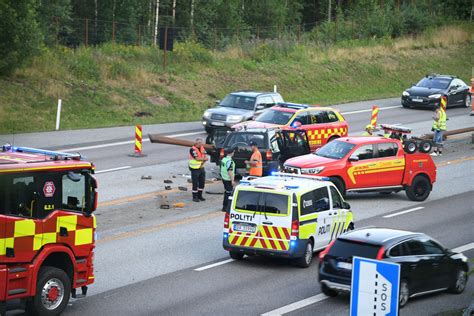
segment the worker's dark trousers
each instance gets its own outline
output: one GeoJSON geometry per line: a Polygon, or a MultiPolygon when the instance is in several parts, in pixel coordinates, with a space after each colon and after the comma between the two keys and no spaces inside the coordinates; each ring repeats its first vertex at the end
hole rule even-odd
{"type": "Polygon", "coordinates": [[[190,168],[191,173],[192,185],[192,190],[193,196],[196,194],[202,196],[202,192],[204,188],[205,184],[205,170],[204,168],[196,169],[192,169],[190,168]]]}
{"type": "Polygon", "coordinates": [[[229,198],[232,194],[233,192],[233,188],[232,181],[222,180],[223,182],[224,188],[225,192],[224,190],[223,206],[222,211],[227,211],[230,203],[229,198]]]}

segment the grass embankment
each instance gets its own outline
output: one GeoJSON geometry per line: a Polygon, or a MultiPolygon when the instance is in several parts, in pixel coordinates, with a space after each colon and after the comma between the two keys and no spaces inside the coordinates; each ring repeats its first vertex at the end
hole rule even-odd
{"type": "Polygon", "coordinates": [[[63,102],[61,129],[70,129],[198,120],[205,108],[231,91],[241,89],[271,90],[275,83],[287,101],[317,104],[327,104],[399,96],[401,91],[427,73],[455,74],[469,83],[473,64],[473,26],[448,26],[426,33],[416,38],[384,39],[360,42],[354,41],[341,43],[325,48],[307,41],[297,45],[288,41],[247,44],[231,47],[224,52],[211,52],[194,43],[178,43],[173,53],[168,54],[168,68],[165,73],[162,69],[162,53],[150,47],[107,45],[73,50],[61,47],[44,50],[41,56],[36,57],[29,66],[16,72],[12,77],[0,79],[0,134],[34,131],[54,130],[57,98],[61,98],[63,102]]]}

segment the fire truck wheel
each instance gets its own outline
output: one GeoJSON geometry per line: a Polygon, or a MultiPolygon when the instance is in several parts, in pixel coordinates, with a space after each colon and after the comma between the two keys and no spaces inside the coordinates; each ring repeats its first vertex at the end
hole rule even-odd
{"type": "Polygon", "coordinates": [[[419,147],[419,151],[423,153],[429,153],[431,151],[432,147],[432,142],[428,140],[424,140],[420,142],[419,147]]]}
{"type": "Polygon", "coordinates": [[[343,197],[345,196],[346,192],[345,184],[343,180],[337,177],[330,177],[330,181],[335,185],[343,197]]]}
{"type": "Polygon", "coordinates": [[[408,198],[413,201],[422,201],[426,200],[430,193],[431,189],[431,185],[429,180],[424,176],[417,175],[413,180],[411,185],[406,187],[405,191],[408,198]]]}
{"type": "Polygon", "coordinates": [[[36,294],[33,298],[27,305],[27,312],[31,315],[38,315],[43,316],[58,315],[62,313],[68,304],[71,292],[71,283],[69,277],[63,270],[49,266],[43,266],[39,272],[37,282],[36,294]]]}

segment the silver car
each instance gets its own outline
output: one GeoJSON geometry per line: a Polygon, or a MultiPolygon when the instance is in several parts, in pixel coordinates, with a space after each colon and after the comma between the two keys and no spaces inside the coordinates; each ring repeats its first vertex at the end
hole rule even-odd
{"type": "Polygon", "coordinates": [[[239,91],[228,94],[222,101],[218,101],[218,106],[205,111],[203,115],[202,122],[206,132],[211,133],[213,129],[226,127],[229,128],[238,123],[250,120],[256,115],[264,111],[264,110],[284,101],[280,93],[272,92],[239,91]]]}

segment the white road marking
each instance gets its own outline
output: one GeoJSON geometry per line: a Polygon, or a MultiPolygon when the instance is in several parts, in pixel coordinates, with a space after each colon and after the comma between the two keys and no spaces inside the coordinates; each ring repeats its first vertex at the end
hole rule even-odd
{"type": "Polygon", "coordinates": [[[464,252],[469,250],[474,249],[474,242],[468,244],[461,246],[460,246],[451,250],[454,252],[460,252],[458,253],[464,252]]]}
{"type": "Polygon", "coordinates": [[[132,167],[130,166],[122,166],[124,167],[120,167],[108,169],[103,170],[95,171],[95,174],[97,174],[116,171],[127,169],[129,169],[132,167]]]}
{"type": "MultiPolygon", "coordinates": [[[[361,110],[345,112],[341,112],[342,115],[358,114],[359,113],[372,112],[372,108],[369,109],[361,110]]],[[[394,109],[402,107],[401,105],[396,105],[398,106],[383,107],[379,107],[379,111],[384,110],[394,109]]]]}
{"type": "Polygon", "coordinates": [[[215,267],[229,263],[235,261],[234,259],[229,259],[227,260],[221,261],[216,263],[205,266],[195,269],[193,270],[196,271],[200,272],[214,267],[215,267]]]}
{"type": "MultiPolygon", "coordinates": [[[[95,149],[104,148],[123,145],[131,144],[135,144],[135,140],[131,140],[127,141],[124,141],[112,143],[97,145],[81,147],[65,149],[58,151],[65,152],[73,152],[90,150],[95,149]]],[[[204,134],[204,132],[192,132],[188,133],[185,133],[166,136],[172,138],[173,138],[186,136],[204,134]]],[[[149,138],[145,138],[141,140],[143,141],[141,142],[149,142],[150,140],[149,138]]]]}
{"type": "Polygon", "coordinates": [[[423,209],[425,208],[423,207],[416,207],[411,209],[410,209],[403,211],[402,211],[395,213],[383,216],[383,218],[389,218],[408,213],[416,211],[423,209]]]}
{"type": "Polygon", "coordinates": [[[330,298],[322,293],[316,295],[302,300],[282,307],[268,312],[261,315],[262,316],[268,316],[281,315],[292,312],[294,311],[305,307],[319,302],[327,299],[330,298]]]}

